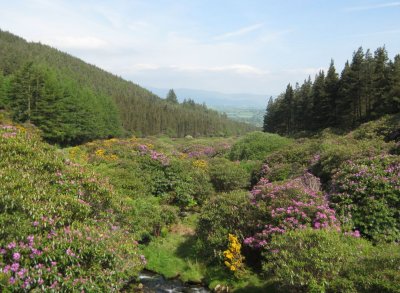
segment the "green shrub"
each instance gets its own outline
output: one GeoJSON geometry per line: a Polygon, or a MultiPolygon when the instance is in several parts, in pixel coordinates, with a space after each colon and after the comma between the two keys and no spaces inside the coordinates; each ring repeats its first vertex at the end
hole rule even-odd
{"type": "Polygon", "coordinates": [[[362,254],[355,258],[351,258],[347,260],[339,277],[332,284],[330,292],[400,292],[400,271],[399,267],[400,261],[400,248],[399,244],[383,244],[376,246],[371,246],[362,254]]]}
{"type": "Polygon", "coordinates": [[[376,241],[400,241],[400,192],[399,188],[400,184],[400,157],[391,155],[385,155],[376,157],[347,162],[343,164],[333,179],[333,192],[331,199],[335,208],[342,217],[342,221],[348,221],[365,236],[376,241]]]}
{"type": "Polygon", "coordinates": [[[143,266],[133,236],[123,224],[120,211],[125,209],[116,196],[107,180],[97,177],[89,170],[69,161],[65,161],[57,154],[56,149],[45,144],[33,133],[19,126],[0,125],[0,264],[2,291],[8,292],[41,291],[113,291],[121,289],[130,277],[137,275],[143,266]]]}
{"type": "Polygon", "coordinates": [[[282,181],[302,175],[306,170],[310,169],[310,166],[316,162],[319,158],[318,154],[320,150],[320,140],[302,139],[298,139],[294,143],[276,151],[266,157],[264,161],[264,169],[260,169],[259,180],[262,176],[272,182],[275,181],[282,181]]]}
{"type": "Polygon", "coordinates": [[[176,222],[178,218],[178,212],[176,207],[175,207],[160,203],[160,199],[152,197],[147,197],[145,198],[139,198],[129,202],[130,208],[130,215],[131,222],[129,223],[134,234],[137,235],[137,238],[146,241],[152,236],[159,236],[163,228],[168,226],[176,222]]]}
{"type": "Polygon", "coordinates": [[[400,115],[387,115],[377,120],[365,123],[360,126],[350,134],[356,139],[377,139],[382,140],[387,138],[394,131],[400,127],[400,115]]]}
{"type": "Polygon", "coordinates": [[[272,152],[290,144],[291,140],[287,138],[276,135],[278,134],[265,133],[258,131],[247,134],[233,145],[228,155],[230,160],[263,160],[266,156],[272,152]]]}
{"type": "Polygon", "coordinates": [[[302,230],[290,231],[282,235],[277,234],[273,236],[266,249],[263,253],[264,259],[263,270],[268,274],[274,276],[283,290],[287,292],[325,292],[338,277],[351,258],[355,258],[369,248],[370,244],[366,241],[358,239],[351,239],[334,230],[323,230],[301,229],[302,230]]]}
{"type": "Polygon", "coordinates": [[[241,166],[239,162],[232,162],[226,159],[222,158],[216,158],[210,161],[210,165],[209,172],[211,181],[216,191],[221,192],[227,192],[239,189],[243,189],[249,185],[250,178],[250,174],[241,166]]]}
{"type": "Polygon", "coordinates": [[[189,208],[203,202],[210,197],[213,191],[209,178],[205,169],[197,168],[193,166],[193,162],[190,160],[172,159],[170,165],[166,166],[164,170],[165,178],[170,186],[168,197],[170,202],[182,208],[189,208]]]}
{"type": "Polygon", "coordinates": [[[356,140],[349,136],[345,137],[338,137],[331,139],[323,140],[321,143],[318,158],[311,167],[313,173],[322,179],[320,180],[325,183],[330,181],[332,177],[339,169],[342,164],[348,160],[352,160],[379,155],[388,151],[389,147],[383,140],[356,140]]]}
{"type": "Polygon", "coordinates": [[[222,251],[226,249],[228,242],[228,234],[230,233],[235,235],[242,239],[251,232],[250,228],[254,218],[257,217],[257,211],[255,207],[251,205],[248,199],[248,194],[245,192],[235,191],[230,193],[223,193],[216,196],[207,202],[206,203],[201,210],[198,223],[196,230],[196,234],[199,239],[201,249],[204,254],[209,257],[221,257],[222,251]]]}
{"type": "Polygon", "coordinates": [[[196,160],[186,158],[184,159],[171,149],[171,146],[166,144],[165,140],[160,142],[156,140],[131,138],[123,140],[114,139],[89,143],[85,145],[89,158],[89,162],[95,165],[97,171],[110,178],[110,182],[124,195],[128,195],[132,198],[155,196],[161,198],[166,202],[176,205],[183,209],[191,208],[205,201],[212,194],[213,188],[208,175],[206,161],[198,166],[195,164],[196,160]],[[165,153],[158,149],[161,146],[165,153]]]}

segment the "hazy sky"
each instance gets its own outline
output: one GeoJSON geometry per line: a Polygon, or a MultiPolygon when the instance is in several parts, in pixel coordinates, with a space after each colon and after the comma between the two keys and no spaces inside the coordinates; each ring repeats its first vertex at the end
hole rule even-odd
{"type": "Polygon", "coordinates": [[[335,60],[338,70],[359,46],[374,49],[385,44],[391,58],[400,51],[400,1],[306,0],[257,0],[236,1],[232,0],[117,0],[112,1],[44,0],[0,0],[0,28],[16,34],[30,41],[39,41],[62,50],[141,85],[165,88],[190,88],[235,93],[277,94],[284,90],[287,83],[302,82],[309,74],[313,76],[319,69],[328,67],[331,57],[335,60]]]}

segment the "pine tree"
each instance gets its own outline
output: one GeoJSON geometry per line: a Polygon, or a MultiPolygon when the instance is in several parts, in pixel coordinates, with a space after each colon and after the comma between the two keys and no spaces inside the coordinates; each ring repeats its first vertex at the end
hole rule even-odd
{"type": "Polygon", "coordinates": [[[388,103],[390,111],[389,113],[396,113],[400,111],[400,55],[396,55],[394,58],[394,62],[392,62],[391,67],[389,78],[390,82],[390,90],[388,96],[388,103]]]}
{"type": "Polygon", "coordinates": [[[0,109],[4,109],[6,105],[6,95],[5,82],[5,78],[3,74],[2,70],[0,70],[0,109]]]}
{"type": "Polygon", "coordinates": [[[391,106],[387,98],[388,93],[390,89],[389,76],[389,65],[388,61],[389,59],[385,47],[379,47],[374,53],[374,69],[372,81],[373,87],[372,85],[373,101],[373,113],[374,117],[379,117],[388,112],[391,111],[390,106],[391,106]]]}
{"type": "Polygon", "coordinates": [[[289,85],[288,83],[285,93],[283,97],[282,104],[285,120],[285,126],[284,133],[288,134],[292,132],[293,124],[293,117],[294,119],[293,112],[294,91],[293,89],[290,83],[289,85]]]}
{"type": "Polygon", "coordinates": [[[312,109],[313,117],[312,129],[315,130],[322,129],[327,127],[327,120],[330,113],[330,104],[328,100],[327,101],[327,96],[325,90],[325,75],[323,71],[320,71],[316,76],[312,87],[312,91],[313,105],[312,109]]]}
{"type": "Polygon", "coordinates": [[[372,119],[372,107],[373,95],[372,97],[373,89],[373,78],[374,64],[374,60],[371,53],[369,49],[365,52],[365,57],[363,66],[363,70],[362,74],[364,82],[364,90],[363,94],[364,102],[363,104],[365,108],[365,116],[363,120],[364,121],[368,121],[372,119]]]}
{"type": "Polygon", "coordinates": [[[325,84],[326,104],[327,102],[326,109],[326,113],[323,114],[326,115],[326,122],[325,126],[332,127],[337,126],[337,104],[339,84],[339,78],[334,65],[334,61],[332,59],[325,79],[325,84]]]}
{"type": "Polygon", "coordinates": [[[167,95],[166,100],[167,101],[170,103],[174,104],[178,104],[178,100],[176,95],[173,89],[170,89],[167,95]]]}
{"type": "Polygon", "coordinates": [[[42,89],[44,85],[44,81],[43,72],[39,68],[34,66],[32,62],[29,62],[22,68],[17,72],[13,81],[13,85],[10,93],[11,105],[13,112],[13,117],[16,121],[21,122],[30,122],[34,111],[37,110],[37,102],[41,97],[42,93],[42,89]]]}
{"type": "Polygon", "coordinates": [[[353,121],[353,101],[351,83],[351,69],[348,61],[347,61],[344,68],[341,73],[339,84],[339,98],[336,104],[337,106],[337,114],[338,112],[337,119],[338,125],[342,128],[351,128],[353,121]]]}
{"type": "Polygon", "coordinates": [[[272,97],[270,97],[268,101],[268,102],[265,114],[264,113],[263,127],[263,131],[266,132],[272,132],[274,131],[273,126],[274,120],[273,122],[273,117],[274,113],[273,112],[274,102],[272,97]]]}
{"type": "Polygon", "coordinates": [[[353,104],[352,126],[354,126],[362,120],[362,95],[365,91],[364,87],[363,70],[364,56],[363,49],[361,46],[353,55],[352,61],[350,65],[351,70],[350,79],[350,87],[353,100],[352,106],[353,104]]]}

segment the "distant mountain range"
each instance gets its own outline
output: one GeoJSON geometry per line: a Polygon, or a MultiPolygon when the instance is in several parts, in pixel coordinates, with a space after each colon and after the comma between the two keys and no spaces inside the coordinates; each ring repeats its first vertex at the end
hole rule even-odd
{"type": "MultiPolygon", "coordinates": [[[[187,89],[179,88],[174,90],[180,102],[189,98],[193,100],[197,103],[206,103],[208,107],[219,109],[222,107],[237,108],[257,108],[265,110],[270,95],[264,95],[244,93],[237,93],[233,94],[223,93],[215,91],[211,91],[194,89],[187,89]]],[[[161,97],[161,98],[165,98],[169,90],[170,89],[166,89],[151,87],[145,87],[155,94],[161,97]]]]}

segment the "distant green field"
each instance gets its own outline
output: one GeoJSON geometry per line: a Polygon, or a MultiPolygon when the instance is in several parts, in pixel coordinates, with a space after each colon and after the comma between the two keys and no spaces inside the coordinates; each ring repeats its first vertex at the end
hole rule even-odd
{"type": "Polygon", "coordinates": [[[258,127],[262,127],[263,123],[263,118],[265,111],[264,109],[249,107],[224,107],[220,106],[222,107],[216,107],[217,111],[225,112],[229,118],[239,121],[249,123],[258,127]]]}

